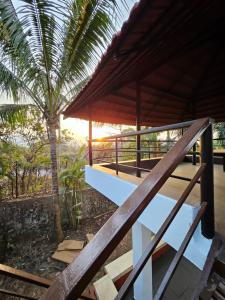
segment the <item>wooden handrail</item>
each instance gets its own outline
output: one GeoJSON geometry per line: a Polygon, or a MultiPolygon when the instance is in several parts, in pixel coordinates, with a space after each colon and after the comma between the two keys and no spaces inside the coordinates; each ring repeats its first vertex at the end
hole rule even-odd
{"type": "Polygon", "coordinates": [[[146,134],[155,133],[166,131],[179,129],[184,128],[186,128],[192,125],[195,121],[193,120],[189,121],[174,124],[157,127],[150,128],[142,130],[135,131],[129,132],[122,134],[115,135],[111,136],[107,136],[102,138],[93,139],[92,142],[102,142],[108,140],[114,140],[117,138],[121,138],[133,136],[138,136],[146,134]]]}
{"type": "Polygon", "coordinates": [[[150,243],[146,248],[143,255],[141,257],[126,280],[119,292],[119,293],[116,299],[118,300],[121,299],[128,293],[129,289],[133,284],[142,270],[149,259],[153,253],[164,234],[174,219],[182,205],[185,201],[194,187],[198,180],[201,176],[202,175],[205,168],[205,164],[200,166],[200,167],[193,178],[188,185],[177,202],[160,228],[154,236],[150,243]]]}
{"type": "MultiPolygon", "coordinates": [[[[140,168],[139,168],[135,166],[125,164],[121,163],[107,162],[107,163],[112,165],[113,164],[117,166],[115,167],[117,167],[121,166],[130,169],[128,168],[132,169],[136,169],[134,170],[138,169],[145,172],[151,172],[152,169],[140,168]]],[[[169,176],[172,178],[183,180],[186,181],[191,181],[191,178],[186,177],[172,174],[169,176]]],[[[200,181],[196,182],[199,183],[200,183],[200,181]]]]}
{"type": "Polygon", "coordinates": [[[93,277],[122,239],[129,230],[163,185],[177,166],[184,158],[187,153],[196,142],[211,123],[210,119],[205,118],[190,122],[191,125],[180,139],[168,153],[158,163],[152,170],[152,171],[135,190],[102,227],[89,244],[82,250],[80,254],[57,278],[47,291],[41,298],[41,300],[48,300],[52,299],[57,300],[67,299],[68,300],[77,299],[82,292],[93,277]]]}

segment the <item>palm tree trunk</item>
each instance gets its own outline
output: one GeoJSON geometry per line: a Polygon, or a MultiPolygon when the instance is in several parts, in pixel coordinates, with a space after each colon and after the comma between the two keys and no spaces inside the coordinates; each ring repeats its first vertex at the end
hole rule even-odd
{"type": "Polygon", "coordinates": [[[64,237],[61,225],[61,213],[59,199],[59,195],[58,174],[57,156],[56,151],[56,128],[55,124],[50,123],[48,126],[48,130],[50,146],[51,163],[52,179],[52,190],[54,202],[55,216],[55,224],[57,237],[58,241],[62,241],[64,237]]]}

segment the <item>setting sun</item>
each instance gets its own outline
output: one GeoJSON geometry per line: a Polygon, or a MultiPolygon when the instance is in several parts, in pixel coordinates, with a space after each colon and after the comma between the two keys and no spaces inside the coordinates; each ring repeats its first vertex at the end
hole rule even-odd
{"type": "MultiPolygon", "coordinates": [[[[67,129],[77,136],[77,138],[82,140],[88,138],[88,121],[77,119],[69,118],[67,119],[61,120],[61,125],[62,129],[67,129]]],[[[119,129],[111,126],[113,125],[105,124],[101,126],[95,126],[93,123],[93,139],[98,138],[98,139],[107,136],[114,134],[118,134],[120,130],[119,129]]]]}

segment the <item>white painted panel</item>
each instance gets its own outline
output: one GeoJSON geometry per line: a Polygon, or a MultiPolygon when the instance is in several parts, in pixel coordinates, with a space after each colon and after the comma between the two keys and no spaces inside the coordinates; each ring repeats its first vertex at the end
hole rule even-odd
{"type": "MultiPolygon", "coordinates": [[[[121,205],[135,189],[136,185],[120,178],[88,166],[86,166],[86,182],[118,205],[121,205]]],[[[156,233],[172,209],[176,202],[175,200],[160,194],[157,194],[145,210],[138,220],[142,224],[152,231],[154,233],[156,233]]],[[[198,209],[186,204],[184,204],[173,221],[163,238],[163,240],[177,250],[182,242],[184,237],[193,221],[198,209]]],[[[212,242],[201,235],[200,225],[199,225],[185,253],[185,257],[195,264],[198,268],[202,269],[209,251],[212,242]]]]}
{"type": "MultiPolygon", "coordinates": [[[[134,284],[134,296],[135,300],[152,300],[153,293],[152,288],[152,258],[150,258],[139,275],[134,284]]],[[[132,230],[132,236],[133,254],[134,266],[138,261],[143,254],[146,248],[151,240],[153,236],[153,233],[145,226],[139,222],[136,222],[133,227],[132,230]]]]}

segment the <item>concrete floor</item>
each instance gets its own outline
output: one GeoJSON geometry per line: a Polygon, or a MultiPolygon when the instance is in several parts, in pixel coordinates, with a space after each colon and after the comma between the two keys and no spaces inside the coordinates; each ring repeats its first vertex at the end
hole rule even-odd
{"type": "MultiPolygon", "coordinates": [[[[163,300],[188,300],[192,299],[192,297],[199,281],[201,273],[201,271],[195,266],[185,258],[183,257],[178,265],[177,269],[174,274],[171,280],[163,297],[163,300]]],[[[153,294],[155,294],[173,258],[176,253],[176,251],[171,248],[167,252],[154,262],[152,267],[153,269],[153,294]]]]}

